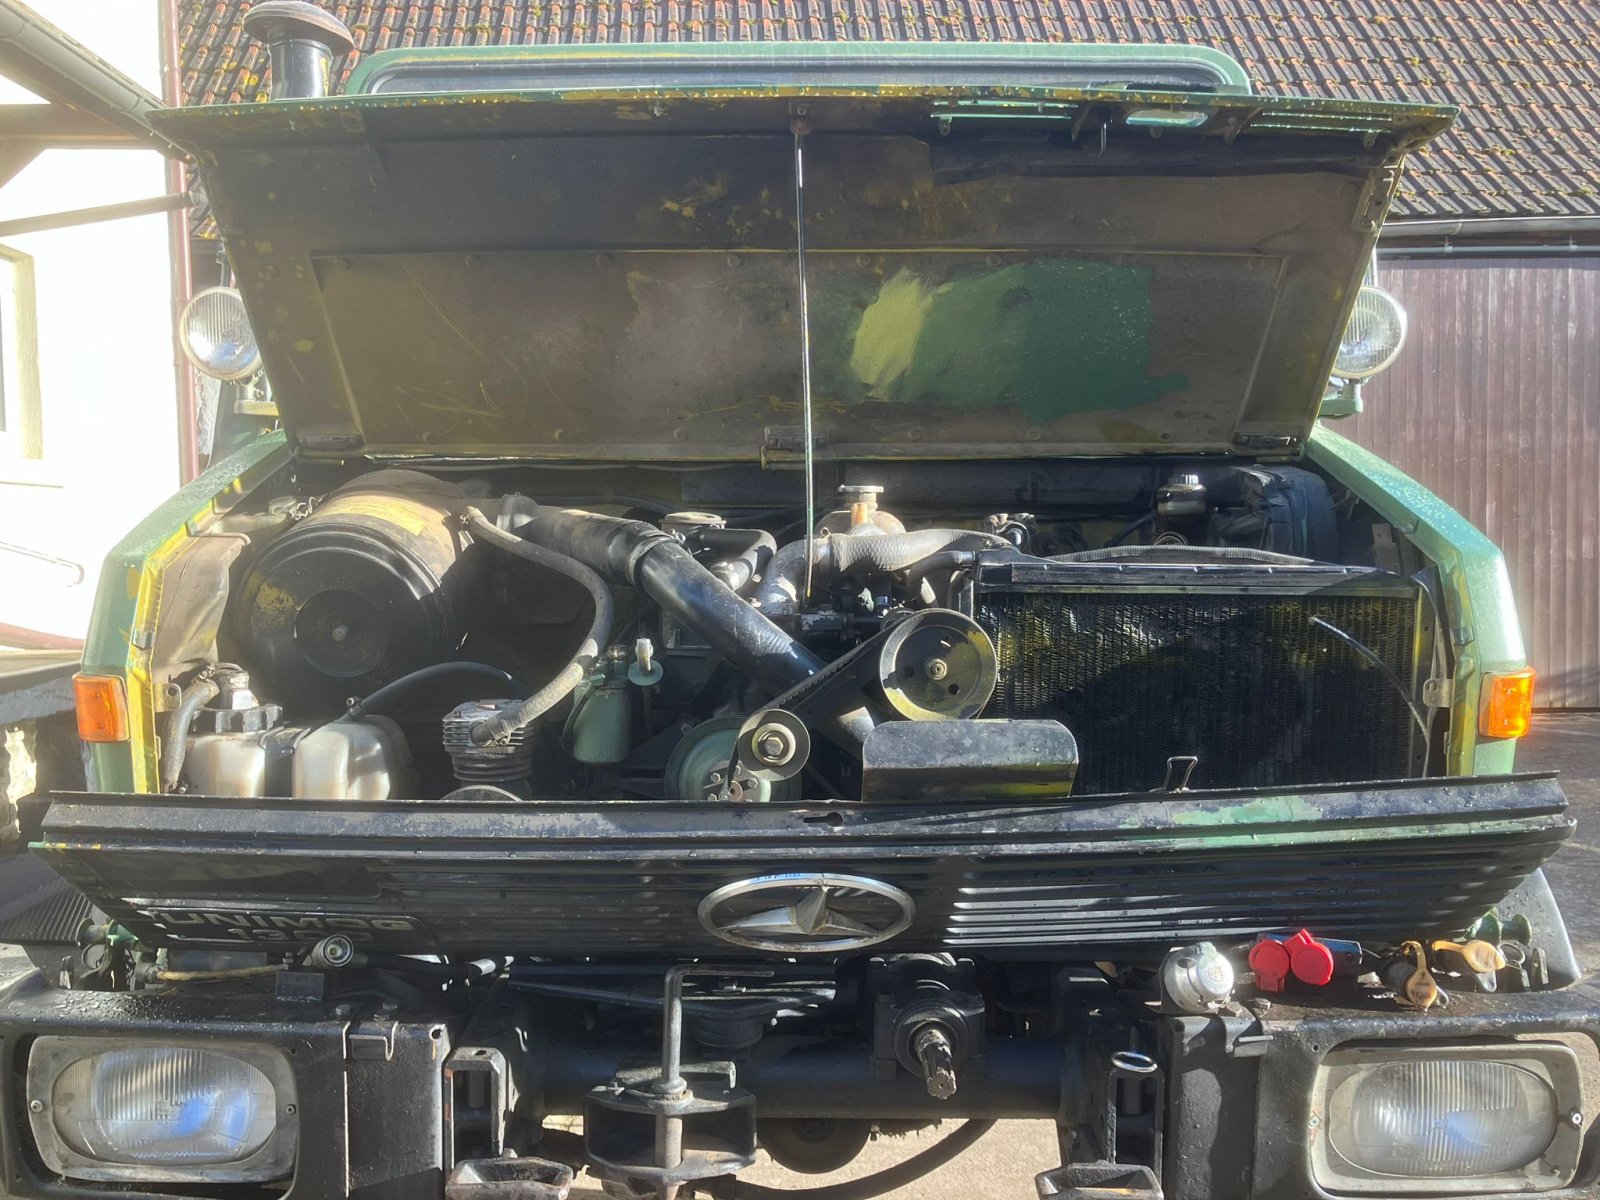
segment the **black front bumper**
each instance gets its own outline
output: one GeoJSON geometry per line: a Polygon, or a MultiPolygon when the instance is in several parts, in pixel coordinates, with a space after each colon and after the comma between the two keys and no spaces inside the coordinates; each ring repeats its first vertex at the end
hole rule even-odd
{"type": "MultiPolygon", "coordinates": [[[[5,960],[11,973],[0,982],[0,1066],[8,1093],[0,1115],[7,1192],[13,1196],[68,1198],[241,1195],[228,1189],[112,1191],[105,1185],[72,1184],[49,1175],[32,1145],[23,1080],[30,1041],[42,1034],[163,1039],[190,1044],[245,1041],[276,1048],[288,1057],[297,1083],[301,1135],[297,1169],[283,1193],[295,1200],[354,1197],[437,1200],[443,1193],[448,1122],[442,1070],[460,1026],[441,1014],[378,1011],[330,1002],[278,1001],[266,990],[219,984],[194,986],[156,997],[60,991],[15,959],[5,960]]],[[[1588,982],[1558,991],[1498,996],[1461,996],[1446,1014],[1414,1015],[1375,1003],[1370,1010],[1274,1005],[1260,1017],[1160,1017],[1148,1024],[1163,1082],[1161,1181],[1167,1200],[1330,1200],[1311,1178],[1309,1150],[1316,1133],[1310,1084],[1319,1063],[1335,1047],[1352,1041],[1501,1039],[1573,1033],[1600,1047],[1600,989],[1588,982]]],[[[1062,1068],[1057,1110],[1009,1113],[1059,1119],[1071,1109],[1084,1064],[1041,1044],[1062,1068]]],[[[1575,1186],[1541,1194],[1549,1200],[1577,1200],[1595,1195],[1597,1140],[1588,1130],[1575,1186]]],[[[596,1085],[615,1065],[591,1054],[596,1085]]],[[[979,1104],[982,1086],[970,1090],[979,1104]]]]}

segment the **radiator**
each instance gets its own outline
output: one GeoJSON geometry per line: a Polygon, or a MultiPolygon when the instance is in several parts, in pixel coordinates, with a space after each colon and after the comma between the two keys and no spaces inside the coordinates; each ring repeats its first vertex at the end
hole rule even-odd
{"type": "Polygon", "coordinates": [[[1410,692],[1419,690],[1418,663],[1426,667],[1433,621],[1412,581],[1363,568],[1238,565],[1189,567],[1041,562],[989,565],[981,568],[968,596],[975,615],[995,641],[999,655],[1000,683],[986,716],[1060,719],[1077,737],[1080,756],[1077,791],[1083,794],[1147,790],[1161,786],[1170,757],[1192,755],[1199,759],[1195,787],[1256,787],[1402,778],[1422,772],[1423,745],[1405,695],[1370,659],[1313,618],[1320,618],[1370,649],[1410,692]]]}

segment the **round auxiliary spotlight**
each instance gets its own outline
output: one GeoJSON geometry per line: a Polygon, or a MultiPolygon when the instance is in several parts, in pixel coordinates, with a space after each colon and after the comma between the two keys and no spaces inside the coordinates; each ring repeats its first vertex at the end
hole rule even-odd
{"type": "Polygon", "coordinates": [[[180,344],[184,355],[199,372],[218,380],[235,381],[247,378],[256,372],[261,364],[259,347],[245,311],[241,295],[236,289],[218,286],[205,289],[194,296],[183,309],[179,322],[180,344]]]}
{"type": "Polygon", "coordinates": [[[1357,381],[1369,378],[1383,371],[1394,362],[1404,344],[1407,331],[1407,317],[1404,309],[1393,296],[1379,288],[1369,285],[1361,288],[1340,344],[1332,373],[1337,377],[1357,381]]]}

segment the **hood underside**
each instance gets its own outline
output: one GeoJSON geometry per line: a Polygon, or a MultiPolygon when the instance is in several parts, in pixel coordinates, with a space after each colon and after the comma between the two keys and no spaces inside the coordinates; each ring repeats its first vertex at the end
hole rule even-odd
{"type": "Polygon", "coordinates": [[[1231,95],[1004,87],[731,86],[723,88],[368,96],[164,112],[157,124],[196,155],[288,430],[302,454],[608,460],[756,460],[799,448],[802,361],[792,120],[803,120],[806,258],[818,455],[825,457],[1003,457],[1121,453],[1294,453],[1307,434],[1405,151],[1445,127],[1449,110],[1231,95]]]}

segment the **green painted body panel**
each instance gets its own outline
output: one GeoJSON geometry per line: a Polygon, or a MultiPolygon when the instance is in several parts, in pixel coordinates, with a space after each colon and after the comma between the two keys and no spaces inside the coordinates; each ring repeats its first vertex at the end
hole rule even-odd
{"type": "Polygon", "coordinates": [[[84,646],[83,672],[121,676],[128,688],[130,741],[89,746],[95,787],[108,792],[154,791],[157,745],[149,653],[152,630],[159,605],[161,568],[190,536],[207,528],[218,515],[249,493],[255,484],[289,460],[286,439],[282,431],[269,433],[211,466],[146,517],[109,552],[102,570],[84,646]]]}
{"type": "Polygon", "coordinates": [[[1410,540],[1439,569],[1446,592],[1451,639],[1456,657],[1451,727],[1450,773],[1460,775],[1500,775],[1513,770],[1516,740],[1483,738],[1478,731],[1480,687],[1484,673],[1514,671],[1527,666],[1525,647],[1503,554],[1489,539],[1439,497],[1388,462],[1320,425],[1309,442],[1309,460],[1354,492],[1410,540]]]}

